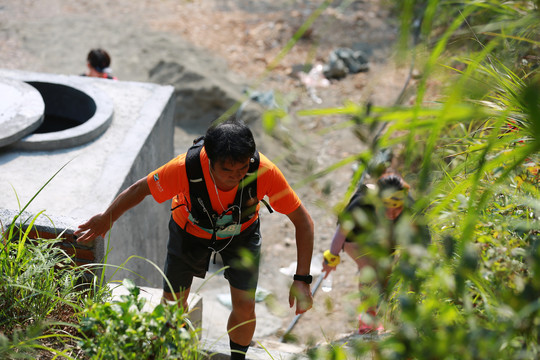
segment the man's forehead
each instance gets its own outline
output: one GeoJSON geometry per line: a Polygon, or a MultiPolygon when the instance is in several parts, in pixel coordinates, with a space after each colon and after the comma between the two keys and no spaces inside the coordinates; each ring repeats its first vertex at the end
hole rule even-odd
{"type": "Polygon", "coordinates": [[[384,198],[404,198],[406,195],[406,193],[404,189],[399,190],[394,188],[389,188],[391,189],[386,189],[381,192],[381,197],[384,198]]]}
{"type": "Polygon", "coordinates": [[[248,159],[241,161],[235,160],[228,158],[229,159],[224,159],[217,161],[217,165],[218,165],[223,168],[232,169],[241,168],[247,166],[249,166],[249,159],[248,159]]]}

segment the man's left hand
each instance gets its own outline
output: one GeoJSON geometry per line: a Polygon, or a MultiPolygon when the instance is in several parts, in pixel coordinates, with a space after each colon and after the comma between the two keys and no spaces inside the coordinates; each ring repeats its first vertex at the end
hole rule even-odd
{"type": "Polygon", "coordinates": [[[302,281],[293,281],[290,289],[289,296],[289,304],[291,308],[293,307],[296,299],[296,315],[301,314],[312,308],[313,303],[313,299],[310,288],[309,284],[302,281]]]}

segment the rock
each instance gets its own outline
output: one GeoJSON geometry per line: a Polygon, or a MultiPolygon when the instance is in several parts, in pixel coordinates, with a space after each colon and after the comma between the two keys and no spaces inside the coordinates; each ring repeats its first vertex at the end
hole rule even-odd
{"type": "Polygon", "coordinates": [[[367,58],[363,52],[359,50],[354,50],[347,48],[339,48],[330,53],[328,63],[323,67],[323,72],[326,78],[331,79],[339,79],[343,78],[349,74],[368,71],[369,69],[367,58]]]}

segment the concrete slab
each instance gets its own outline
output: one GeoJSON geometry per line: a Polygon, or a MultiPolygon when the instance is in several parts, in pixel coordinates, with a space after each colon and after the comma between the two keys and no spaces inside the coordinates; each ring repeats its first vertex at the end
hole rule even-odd
{"type": "MultiPolygon", "coordinates": [[[[289,352],[284,350],[268,349],[257,347],[250,347],[246,355],[246,360],[270,360],[274,359],[279,360],[306,360],[310,358],[303,353],[289,352]]],[[[230,349],[228,340],[204,341],[203,339],[202,347],[209,355],[208,359],[217,360],[230,360],[230,349]]]]}
{"type": "MultiPolygon", "coordinates": [[[[195,327],[201,327],[203,319],[203,302],[202,297],[198,294],[190,294],[188,298],[188,303],[190,311],[189,318],[192,323],[195,327]]],[[[146,287],[140,287],[140,297],[144,298],[146,301],[142,311],[152,312],[156,306],[161,303],[163,290],[161,289],[146,287]]],[[[128,295],[129,292],[124,285],[115,283],[109,283],[108,285],[112,292],[113,297],[112,300],[117,301],[121,300],[121,295],[128,295]]]]}
{"type": "Polygon", "coordinates": [[[39,92],[33,87],[20,80],[9,78],[0,77],[0,143],[0,147],[12,144],[37,129],[43,123],[45,107],[44,102],[39,92]]]}
{"type": "MultiPolygon", "coordinates": [[[[190,308],[190,319],[195,327],[201,328],[201,346],[209,355],[209,359],[217,360],[222,359],[229,359],[230,354],[229,341],[226,332],[226,323],[230,309],[223,305],[211,294],[205,291],[204,295],[197,293],[191,293],[188,299],[188,303],[190,308]]],[[[250,348],[247,358],[254,360],[281,359],[285,360],[290,359],[307,359],[302,353],[303,349],[295,345],[280,343],[282,344],[262,342],[256,340],[257,345],[250,348]]],[[[145,298],[146,302],[143,311],[151,312],[160,303],[163,290],[159,289],[146,287],[140,287],[141,292],[140,297],[145,298]]],[[[108,284],[112,291],[113,301],[120,300],[122,295],[129,294],[128,290],[121,284],[108,284]]],[[[258,318],[258,322],[268,322],[269,318],[268,313],[263,311],[258,318]]],[[[255,336],[260,338],[265,336],[268,332],[268,323],[267,325],[258,328],[263,329],[255,336]]],[[[257,304],[257,313],[259,314],[264,307],[264,304],[257,304]]],[[[216,289],[218,293],[224,289],[216,289]]]]}
{"type": "MultiPolygon", "coordinates": [[[[104,133],[88,143],[68,148],[44,151],[20,150],[3,147],[0,151],[0,208],[17,210],[23,207],[39,192],[26,209],[30,213],[36,214],[44,210],[48,216],[70,216],[75,226],[104,210],[118,194],[134,182],[169,160],[173,157],[174,87],[146,83],[126,82],[77,76],[65,76],[0,69],[0,77],[18,80],[34,79],[66,82],[82,86],[90,84],[110,100],[114,108],[114,114],[111,124],[104,133]]],[[[107,272],[108,280],[116,279],[131,278],[139,285],[160,288],[162,280],[158,269],[163,268],[168,235],[167,226],[170,215],[170,203],[158,204],[151,198],[147,198],[135,208],[124,214],[116,223],[105,239],[104,259],[109,265],[107,272]],[[115,272],[124,266],[132,270],[115,272]]]]}

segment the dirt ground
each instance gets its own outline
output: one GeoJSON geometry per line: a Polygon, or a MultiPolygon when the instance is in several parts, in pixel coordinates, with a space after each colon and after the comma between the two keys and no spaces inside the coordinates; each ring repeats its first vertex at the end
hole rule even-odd
{"type": "MultiPolygon", "coordinates": [[[[396,39],[397,25],[379,0],[338,1],[323,10],[308,31],[286,54],[281,53],[295,32],[314,14],[322,1],[278,0],[136,0],[78,0],[0,0],[0,68],[67,74],[79,74],[85,71],[85,58],[89,49],[102,46],[111,53],[113,73],[122,81],[149,81],[150,71],[161,61],[174,61],[196,68],[210,79],[225,78],[237,89],[248,88],[263,92],[273,90],[277,100],[286,105],[289,115],[277,128],[278,137],[257,133],[258,143],[263,152],[278,164],[295,188],[314,219],[316,232],[314,255],[319,257],[329,246],[335,226],[333,207],[343,197],[353,172],[351,163],[305,184],[303,179],[363,149],[364,145],[349,128],[339,128],[348,119],[341,116],[301,116],[297,110],[338,107],[349,100],[363,106],[369,101],[376,105],[389,105],[394,102],[405,81],[407,68],[394,66],[392,46],[396,39]],[[363,49],[369,59],[369,71],[349,75],[340,80],[332,80],[328,87],[316,87],[316,96],[310,95],[299,78],[298,71],[308,64],[327,63],[330,52],[339,47],[363,49]]],[[[313,309],[302,317],[292,332],[300,344],[323,342],[353,331],[356,323],[354,291],[356,287],[354,264],[345,256],[335,275],[331,292],[317,292],[313,309]]],[[[281,328],[264,340],[277,340],[294,317],[294,312],[288,309],[288,287],[291,279],[278,271],[296,261],[293,228],[284,216],[262,211],[263,255],[259,285],[272,293],[270,311],[281,320],[281,328]]],[[[176,148],[180,151],[193,136],[179,128],[175,134],[176,148]]]]}

